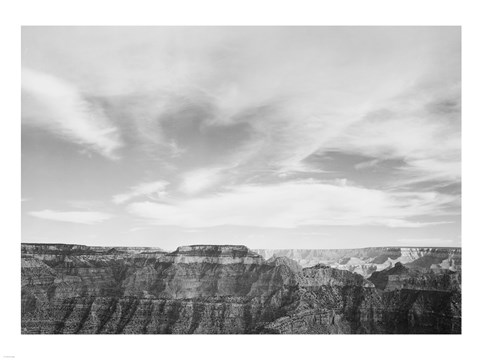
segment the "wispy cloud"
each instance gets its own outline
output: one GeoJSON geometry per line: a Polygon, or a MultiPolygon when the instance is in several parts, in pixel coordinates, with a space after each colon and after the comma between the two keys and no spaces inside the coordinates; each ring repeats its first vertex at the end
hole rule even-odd
{"type": "Polygon", "coordinates": [[[373,159],[373,160],[361,162],[354,165],[354,167],[356,170],[360,170],[372,168],[376,167],[380,161],[380,159],[373,159]]]}
{"type": "Polygon", "coordinates": [[[153,199],[157,199],[165,195],[165,188],[169,183],[165,181],[161,180],[159,181],[142,183],[135,186],[131,187],[129,191],[124,193],[115,195],[112,200],[116,204],[122,204],[131,200],[137,197],[143,196],[147,196],[153,199]]]}
{"type": "Polygon", "coordinates": [[[39,211],[33,211],[29,212],[30,215],[39,218],[49,220],[90,225],[100,223],[113,218],[112,214],[102,212],[84,211],[57,211],[46,209],[39,211]]]}
{"type": "Polygon", "coordinates": [[[108,158],[113,159],[118,157],[117,150],[123,146],[118,130],[106,117],[101,109],[86,100],[75,86],[57,77],[30,69],[22,68],[22,90],[25,95],[22,102],[22,114],[28,124],[43,126],[58,135],[73,142],[83,145],[96,151],[108,158]]]}
{"type": "Polygon", "coordinates": [[[460,87],[457,81],[441,83],[437,87],[417,86],[405,89],[402,94],[376,104],[377,109],[370,111],[364,116],[347,127],[339,135],[317,150],[318,152],[328,149],[372,157],[371,161],[360,163],[355,166],[356,170],[374,167],[386,159],[402,159],[405,164],[397,169],[398,178],[392,186],[403,186],[412,185],[427,181],[447,183],[455,183],[461,181],[460,96],[460,87]]]}
{"type": "MultiPolygon", "coordinates": [[[[373,228],[414,237],[442,237],[445,228],[459,230],[460,150],[460,27],[270,27],[266,28],[174,27],[84,27],[33,27],[22,30],[22,42],[27,50],[24,57],[22,115],[26,125],[42,127],[64,139],[81,146],[81,151],[121,160],[99,170],[95,158],[72,164],[61,190],[48,192],[48,201],[34,196],[41,208],[53,209],[66,193],[92,200],[117,188],[111,201],[133,214],[116,219],[135,230],[146,223],[183,227],[181,235],[187,237],[191,229],[216,232],[205,228],[231,224],[260,232],[307,226],[338,225],[353,233],[355,225],[366,239],[373,228]],[[432,226],[453,221],[451,225],[432,226]]],[[[39,142],[25,147],[35,167],[55,170],[62,174],[68,155],[59,159],[44,151],[38,157],[35,151],[51,148],[39,142]]],[[[46,183],[46,171],[37,171],[25,181],[24,194],[37,194],[37,187],[46,183]]],[[[103,203],[70,203],[71,210],[109,212],[103,203]]],[[[44,210],[36,215],[53,218],[60,213],[44,210]]],[[[237,233],[227,226],[224,230],[227,238],[237,233]]],[[[379,231],[377,237],[380,244],[384,235],[379,231]]]]}
{"type": "MultiPolygon", "coordinates": [[[[458,80],[458,28],[344,28],[340,30],[326,27],[270,28],[140,28],[83,29],[65,28],[54,31],[36,28],[25,32],[25,37],[33,44],[45,33],[60,50],[72,41],[76,48],[69,47],[68,60],[79,66],[88,65],[88,73],[75,74],[79,82],[104,95],[123,96],[115,108],[123,108],[121,114],[133,124],[133,132],[146,150],[157,155],[165,146],[171,153],[172,161],[200,152],[195,161],[217,160],[234,148],[234,142],[219,143],[218,139],[230,134],[208,131],[212,125],[232,126],[232,133],[239,135],[241,129],[233,126],[249,125],[254,133],[235,155],[235,159],[247,166],[262,168],[270,167],[286,171],[304,166],[301,161],[317,150],[345,143],[366,151],[369,139],[373,141],[371,147],[377,149],[387,144],[404,151],[408,141],[420,140],[429,129],[417,134],[414,129],[404,138],[404,131],[396,136],[396,124],[388,134],[381,130],[375,139],[376,132],[362,121],[361,131],[348,134],[364,140],[360,145],[355,139],[347,141],[339,135],[370,111],[376,110],[379,104],[402,93],[414,84],[441,79],[438,86],[444,88],[458,80]],[[187,144],[172,142],[159,124],[169,119],[177,115],[173,125],[182,133],[180,137],[188,139],[187,144]],[[207,120],[200,124],[201,113],[207,109],[207,120]],[[190,115],[193,100],[198,105],[194,115],[190,115]],[[200,131],[194,134],[189,124],[200,131]]],[[[433,110],[446,112],[451,108],[438,106],[433,110]]],[[[408,120],[405,128],[415,123],[408,120]]],[[[384,128],[388,129],[391,123],[385,123],[384,128]]]]}
{"type": "Polygon", "coordinates": [[[205,169],[200,169],[185,173],[181,182],[179,186],[180,190],[185,193],[191,195],[197,194],[210,188],[214,186],[220,182],[222,178],[222,169],[216,168],[207,168],[205,169]]]}
{"type": "Polygon", "coordinates": [[[415,221],[410,219],[422,215],[434,216],[443,214],[445,207],[457,197],[431,192],[403,192],[391,193],[351,186],[316,183],[312,181],[304,181],[265,186],[240,186],[225,193],[167,204],[148,202],[139,202],[130,204],[127,209],[131,214],[152,220],[152,222],[161,225],[171,225],[197,228],[227,225],[284,228],[293,228],[305,225],[382,225],[392,227],[419,227],[433,224],[415,221]]]}
{"type": "Polygon", "coordinates": [[[420,159],[410,160],[405,167],[401,169],[404,176],[393,183],[392,187],[402,188],[411,186],[416,184],[428,182],[433,182],[433,188],[454,183],[460,183],[461,179],[461,169],[460,154],[458,154],[458,159],[420,159]]]}

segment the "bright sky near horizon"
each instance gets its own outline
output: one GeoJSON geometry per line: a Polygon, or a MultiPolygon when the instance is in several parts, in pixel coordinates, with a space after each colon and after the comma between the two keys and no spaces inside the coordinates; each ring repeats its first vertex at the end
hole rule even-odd
{"type": "Polygon", "coordinates": [[[243,244],[253,248],[349,248],[371,246],[461,246],[461,40],[460,27],[22,27],[22,241],[114,245],[156,246],[169,249],[188,244],[243,244]]]}

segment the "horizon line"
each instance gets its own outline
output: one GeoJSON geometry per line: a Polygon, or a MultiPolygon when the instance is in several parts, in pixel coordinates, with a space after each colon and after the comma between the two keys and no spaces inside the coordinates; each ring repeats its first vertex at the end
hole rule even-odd
{"type": "MultiPolygon", "coordinates": [[[[192,244],[188,245],[181,245],[176,247],[173,251],[174,251],[181,247],[192,246],[244,246],[250,250],[355,250],[375,248],[420,248],[418,249],[427,248],[434,248],[457,249],[462,249],[462,246],[374,246],[343,248],[252,248],[242,244],[192,244]]],[[[63,243],[41,243],[21,242],[21,245],[62,245],[81,246],[92,247],[115,248],[153,248],[165,250],[169,249],[156,246],[137,246],[121,245],[117,246],[95,245],[89,245],[74,243],[75,244],[63,243]]]]}

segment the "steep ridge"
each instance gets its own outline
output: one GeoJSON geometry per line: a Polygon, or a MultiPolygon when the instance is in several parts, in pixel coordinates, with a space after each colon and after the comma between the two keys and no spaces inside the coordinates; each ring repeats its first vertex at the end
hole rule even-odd
{"type": "Polygon", "coordinates": [[[357,273],[365,277],[370,276],[373,272],[391,268],[397,263],[401,263],[409,267],[414,267],[423,269],[461,271],[461,248],[433,248],[411,247],[377,247],[375,248],[343,249],[259,249],[253,250],[265,258],[268,259],[272,257],[287,257],[294,260],[304,267],[310,267],[319,264],[324,264],[332,267],[357,273]]]}
{"type": "Polygon", "coordinates": [[[383,295],[384,309],[383,320],[395,325],[395,332],[403,333],[413,325],[418,333],[428,333],[433,325],[441,333],[461,333],[461,271],[454,272],[450,270],[433,270],[427,271],[419,267],[408,267],[396,262],[395,267],[378,272],[374,272],[368,279],[383,295]]]}
{"type": "MultiPolygon", "coordinates": [[[[423,288],[423,277],[413,286],[400,286],[392,276],[400,275],[389,270],[375,273],[368,280],[358,274],[320,264],[309,268],[303,268],[293,260],[285,257],[275,257],[267,260],[244,246],[224,246],[202,245],[180,247],[170,254],[157,249],[88,247],[79,245],[48,245],[22,244],[22,333],[279,333],[460,333],[460,277],[451,280],[451,286],[445,286],[444,272],[427,271],[429,285],[423,288]]],[[[418,270],[413,268],[406,271],[397,267],[404,283],[409,284],[409,278],[417,279],[418,270]]]]}

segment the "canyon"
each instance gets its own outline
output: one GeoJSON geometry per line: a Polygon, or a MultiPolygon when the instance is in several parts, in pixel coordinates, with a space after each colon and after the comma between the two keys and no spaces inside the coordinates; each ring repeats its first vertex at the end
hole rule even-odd
{"type": "Polygon", "coordinates": [[[380,248],[325,250],[251,250],[241,245],[203,245],[181,246],[171,253],[160,248],[136,247],[110,247],[58,244],[21,244],[21,325],[23,334],[354,334],[461,333],[461,248],[380,248]]]}
{"type": "Polygon", "coordinates": [[[365,277],[370,276],[374,271],[379,271],[393,267],[397,263],[402,263],[408,267],[429,270],[444,270],[461,271],[461,248],[402,247],[374,247],[372,248],[348,249],[254,249],[254,251],[265,258],[278,257],[287,257],[297,262],[303,267],[309,267],[321,263],[339,269],[346,270],[357,273],[365,277]]]}

